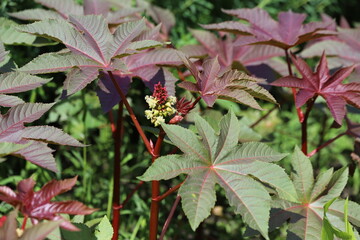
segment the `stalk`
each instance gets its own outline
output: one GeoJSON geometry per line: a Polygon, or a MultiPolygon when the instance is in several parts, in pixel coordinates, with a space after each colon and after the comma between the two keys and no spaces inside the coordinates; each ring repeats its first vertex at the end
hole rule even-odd
{"type": "MultiPolygon", "coordinates": [[[[157,238],[158,221],[159,207],[159,201],[153,200],[155,199],[159,196],[160,190],[160,186],[159,181],[152,181],[152,198],[150,210],[150,222],[149,239],[152,240],[156,240],[157,238]]],[[[160,152],[162,143],[165,136],[165,133],[161,127],[160,130],[159,134],[153,153],[152,162],[153,162],[160,156],[160,152]]]]}
{"type": "MultiPolygon", "coordinates": [[[[288,49],[285,49],[286,61],[287,61],[288,71],[290,76],[293,76],[293,73],[291,67],[291,63],[288,51],[288,49]]],[[[302,113],[301,108],[296,108],[298,117],[301,124],[303,122],[304,118],[303,111],[302,113]]],[[[294,88],[292,88],[293,97],[294,99],[294,103],[296,103],[296,89],[294,88]]]]}
{"type": "Polygon", "coordinates": [[[120,87],[116,81],[111,71],[108,71],[109,76],[113,83],[123,102],[136,128],[146,147],[148,152],[153,156],[153,151],[150,143],[144,132],[139,123],[135,115],[133,110],[127,100],[125,95],[122,91],[120,87]]]}
{"type": "Polygon", "coordinates": [[[301,123],[302,136],[301,141],[302,147],[302,151],[306,156],[307,154],[307,121],[311,110],[313,106],[316,99],[316,97],[310,99],[308,103],[307,102],[307,107],[304,117],[303,115],[303,120],[301,123]]]}
{"type": "Polygon", "coordinates": [[[337,136],[327,141],[323,144],[318,147],[308,154],[306,155],[309,157],[313,156],[314,155],[322,149],[326,147],[333,142],[339,138],[347,134],[347,132],[344,132],[337,135],[337,136]]]}
{"type": "Polygon", "coordinates": [[[113,183],[113,215],[112,224],[114,231],[112,240],[116,240],[118,239],[120,223],[120,189],[121,167],[121,150],[123,130],[123,105],[121,101],[119,104],[117,124],[114,133],[113,131],[114,147],[114,161],[113,178],[114,176],[113,183]]]}
{"type": "Polygon", "coordinates": [[[168,217],[166,220],[161,233],[159,240],[163,240],[164,237],[166,233],[172,219],[177,206],[178,206],[179,202],[181,197],[178,195],[175,200],[168,217]]]}

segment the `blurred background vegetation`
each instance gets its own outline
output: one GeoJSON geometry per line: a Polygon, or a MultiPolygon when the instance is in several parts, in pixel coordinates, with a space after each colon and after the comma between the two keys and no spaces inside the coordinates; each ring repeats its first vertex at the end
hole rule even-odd
{"type": "MultiPolygon", "coordinates": [[[[51,110],[47,116],[38,121],[36,125],[47,124],[57,126],[90,146],[82,149],[70,147],[57,147],[56,158],[61,173],[55,174],[37,167],[25,161],[13,157],[0,164],[0,185],[9,184],[13,186],[21,179],[33,176],[37,181],[39,186],[53,178],[65,178],[79,175],[77,189],[62,198],[75,198],[101,210],[91,217],[99,217],[110,213],[112,185],[112,173],[113,145],[108,116],[102,112],[94,90],[95,86],[91,85],[81,92],[61,101],[59,100],[64,74],[50,74],[55,79],[43,87],[22,95],[23,99],[33,102],[47,102],[58,101],[57,105],[51,110]]],[[[200,28],[199,24],[214,23],[232,19],[220,9],[263,7],[275,18],[279,11],[289,10],[308,14],[307,21],[315,21],[320,19],[320,14],[325,13],[338,20],[343,16],[353,25],[360,20],[360,2],[356,0],[257,0],[251,1],[237,0],[152,0],[153,4],[168,9],[174,13],[177,21],[171,32],[171,42],[178,47],[196,42],[187,28],[200,28]]],[[[179,207],[167,235],[174,239],[194,239],[202,236],[206,239],[240,239],[246,228],[239,217],[233,214],[223,194],[219,193],[217,203],[217,212],[202,224],[196,233],[192,232],[182,211],[179,207]]],[[[289,103],[276,110],[255,128],[272,147],[282,152],[291,152],[300,139],[300,128],[293,105],[289,103]]],[[[138,184],[136,177],[142,174],[150,162],[150,156],[144,153],[145,149],[130,121],[125,121],[126,132],[122,149],[122,200],[126,199],[126,194],[138,184]]],[[[360,176],[357,164],[353,162],[349,156],[353,148],[353,139],[344,137],[312,159],[316,172],[333,167],[338,168],[344,165],[350,165],[351,175],[345,194],[350,196],[352,200],[360,202],[360,176]]],[[[147,239],[147,222],[149,217],[150,185],[145,183],[122,212],[122,239],[147,239]]],[[[329,129],[333,120],[320,102],[309,120],[310,150],[325,140],[335,136],[339,129],[329,129]]],[[[59,51],[63,46],[56,45],[38,48],[29,46],[7,46],[12,58],[18,66],[22,66],[41,53],[59,51]]],[[[246,110],[233,103],[219,101],[215,109],[220,111],[210,116],[215,117],[231,107],[239,117],[244,117],[247,122],[252,123],[266,113],[253,110],[246,110]]],[[[149,124],[144,117],[144,96],[145,88],[140,81],[134,81],[134,86],[129,93],[132,103],[137,106],[135,110],[144,126],[149,124]]],[[[0,17],[8,17],[7,13],[38,7],[39,5],[30,0],[1,0],[0,17]]],[[[162,203],[160,220],[164,221],[174,200],[174,194],[162,203]]],[[[179,182],[179,180],[163,182],[163,191],[179,182]]],[[[271,239],[282,239],[284,228],[272,234],[271,239]]],[[[10,210],[6,205],[0,202],[0,213],[5,214],[10,210]]],[[[351,120],[360,122],[359,112],[351,114],[351,120]]],[[[289,160],[283,160],[280,164],[289,170],[289,160]]],[[[164,153],[171,151],[171,146],[165,146],[164,153]]],[[[264,104],[264,109],[270,109],[274,106],[264,104]]]]}

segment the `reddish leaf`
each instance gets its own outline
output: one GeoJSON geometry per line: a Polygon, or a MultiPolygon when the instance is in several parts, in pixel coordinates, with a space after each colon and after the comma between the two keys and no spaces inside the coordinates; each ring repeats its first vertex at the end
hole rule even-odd
{"type": "Polygon", "coordinates": [[[325,53],[324,52],[315,73],[309,67],[301,58],[292,57],[292,61],[302,76],[302,79],[291,76],[280,78],[271,84],[275,86],[291,87],[300,89],[297,94],[296,102],[296,106],[300,107],[306,103],[310,99],[321,95],[326,101],[331,113],[338,124],[341,124],[346,112],[345,105],[347,103],[355,107],[360,108],[360,83],[341,84],[343,80],[350,75],[354,68],[353,66],[345,68],[339,70],[331,76],[327,64],[325,53]]]}
{"type": "MultiPolygon", "coordinates": [[[[63,213],[81,215],[90,214],[97,210],[88,207],[79,202],[75,201],[53,202],[49,202],[53,197],[67,191],[71,190],[76,183],[77,177],[60,181],[53,180],[45,185],[40,191],[36,192],[32,191],[36,182],[30,178],[20,181],[17,186],[17,192],[12,191],[10,188],[4,186],[0,187],[0,200],[19,208],[19,210],[23,215],[32,219],[33,223],[36,223],[40,220],[46,219],[47,220],[60,220],[64,218],[56,214],[63,213]]],[[[60,224],[60,226],[69,230],[75,230],[78,229],[69,222],[65,221],[60,224]]]]}
{"type": "Polygon", "coordinates": [[[328,21],[322,22],[313,22],[306,24],[302,24],[307,15],[303,14],[293,13],[292,11],[284,12],[280,12],[278,16],[279,22],[277,22],[273,19],[270,16],[266,11],[259,8],[255,8],[253,9],[245,9],[223,10],[226,13],[237,17],[248,22],[251,26],[241,23],[235,22],[226,26],[226,28],[219,26],[219,24],[211,25],[203,25],[204,28],[213,29],[232,32],[233,31],[237,32],[243,35],[251,35],[239,38],[236,44],[238,45],[255,44],[266,44],[276,46],[283,49],[287,49],[312,39],[335,34],[333,31],[320,31],[328,29],[331,25],[328,21]],[[241,29],[240,33],[238,29],[241,29]]]}
{"type": "Polygon", "coordinates": [[[224,73],[221,69],[217,58],[209,59],[205,60],[202,66],[203,70],[201,73],[197,68],[196,65],[189,60],[181,53],[178,54],[183,60],[184,63],[196,80],[197,84],[190,82],[182,82],[178,85],[189,90],[199,92],[206,103],[211,107],[217,98],[227,99],[244,104],[257,109],[262,109],[255,100],[254,97],[260,98],[271,102],[276,103],[275,99],[264,89],[257,84],[258,79],[247,75],[246,74],[236,70],[231,70],[224,73]]]}

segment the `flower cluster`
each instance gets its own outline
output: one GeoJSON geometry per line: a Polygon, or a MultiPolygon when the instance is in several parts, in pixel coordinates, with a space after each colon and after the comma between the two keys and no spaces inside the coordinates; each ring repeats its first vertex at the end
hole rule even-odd
{"type": "Polygon", "coordinates": [[[154,86],[154,92],[152,96],[146,96],[145,99],[148,104],[150,109],[145,111],[145,114],[148,120],[149,118],[151,121],[155,126],[155,127],[160,125],[160,124],[165,122],[165,117],[171,116],[172,115],[176,113],[176,109],[172,106],[176,103],[176,97],[172,96],[168,96],[167,92],[165,87],[164,87],[159,83],[154,86]]]}

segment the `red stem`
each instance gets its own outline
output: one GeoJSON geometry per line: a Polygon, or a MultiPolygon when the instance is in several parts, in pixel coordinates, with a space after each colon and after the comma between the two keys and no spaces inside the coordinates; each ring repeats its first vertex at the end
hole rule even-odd
{"type": "MultiPolygon", "coordinates": [[[[112,224],[114,231],[112,240],[116,240],[118,239],[120,224],[120,189],[121,167],[121,151],[123,127],[123,106],[122,102],[119,104],[117,124],[116,125],[115,131],[113,131],[114,147],[114,165],[113,174],[114,178],[113,187],[113,215],[112,224]]],[[[109,118],[113,124],[114,119],[109,118]]],[[[109,115],[112,116],[112,114],[109,115]]]]}
{"type": "MultiPolygon", "coordinates": [[[[287,61],[288,71],[290,76],[294,76],[293,75],[291,67],[291,63],[288,51],[288,49],[285,49],[286,61],[287,61]]],[[[299,123],[302,123],[304,119],[304,116],[302,111],[301,108],[296,108],[299,121],[301,122],[299,123]]],[[[296,103],[296,93],[297,93],[295,88],[292,88],[293,97],[294,99],[294,103],[296,103]]]]}
{"type": "Polygon", "coordinates": [[[24,216],[23,223],[22,222],[21,230],[25,230],[26,225],[28,218],[28,216],[24,216]]]}
{"type": "Polygon", "coordinates": [[[326,147],[333,142],[339,138],[347,134],[347,132],[342,132],[344,133],[339,134],[335,137],[327,141],[323,144],[318,147],[308,154],[307,155],[308,157],[312,157],[314,155],[322,149],[326,147]]]}
{"type": "Polygon", "coordinates": [[[171,188],[163,194],[153,199],[154,201],[158,201],[159,202],[166,198],[168,196],[175,191],[179,189],[184,182],[184,181],[180,183],[179,184],[172,188],[171,188]]]}
{"type": "Polygon", "coordinates": [[[166,233],[170,223],[172,219],[177,206],[179,203],[181,197],[178,195],[175,200],[168,217],[167,218],[163,227],[159,240],[163,240],[164,237],[166,233]]]}
{"type": "Polygon", "coordinates": [[[144,183],[143,181],[140,181],[132,191],[130,194],[128,194],[126,198],[122,204],[120,204],[118,208],[121,209],[123,209],[125,206],[129,201],[132,197],[139,189],[144,183]]]}
{"type": "Polygon", "coordinates": [[[307,121],[311,110],[313,106],[316,99],[316,97],[315,97],[311,99],[310,99],[307,104],[307,108],[304,116],[303,117],[303,121],[301,122],[302,136],[301,141],[302,147],[302,151],[306,156],[307,154],[307,121]]]}
{"type": "Polygon", "coordinates": [[[250,128],[253,128],[257,125],[263,120],[267,118],[277,107],[278,106],[274,106],[273,108],[269,110],[266,114],[259,118],[257,121],[250,125],[250,128]]]}
{"type": "Polygon", "coordinates": [[[133,111],[133,110],[127,100],[126,97],[122,91],[120,87],[116,81],[111,71],[108,71],[108,73],[117,91],[121,97],[122,100],[136,128],[144,143],[146,147],[148,152],[153,156],[154,156],[152,148],[149,141],[146,136],[133,111]]]}
{"type": "MultiPolygon", "coordinates": [[[[158,223],[159,205],[159,201],[155,201],[154,199],[157,198],[160,192],[160,186],[159,181],[152,181],[152,198],[150,210],[150,221],[149,240],[156,240],[157,238],[158,223]]],[[[158,138],[155,145],[153,153],[152,162],[153,162],[160,156],[160,152],[162,143],[165,136],[165,132],[161,127],[160,130],[158,138]]]]}

